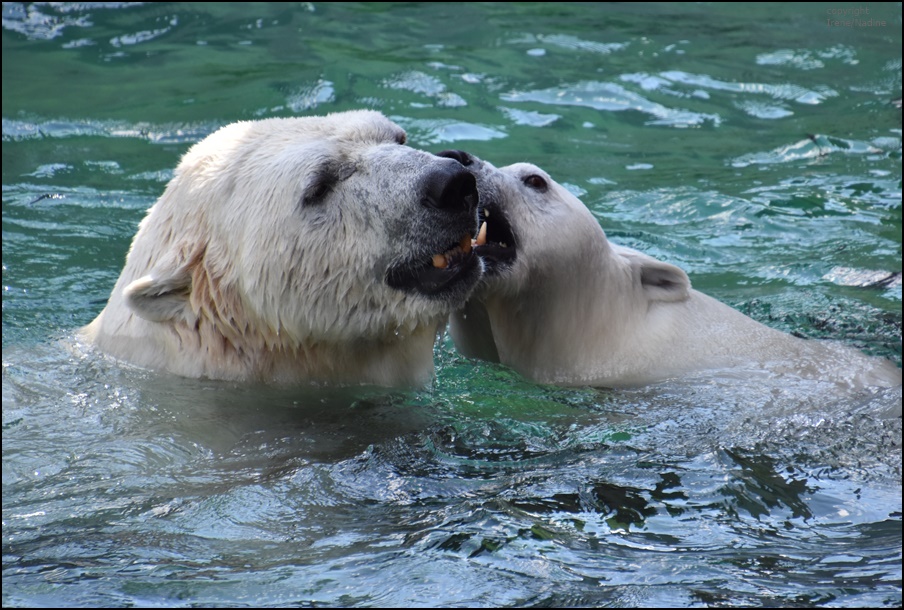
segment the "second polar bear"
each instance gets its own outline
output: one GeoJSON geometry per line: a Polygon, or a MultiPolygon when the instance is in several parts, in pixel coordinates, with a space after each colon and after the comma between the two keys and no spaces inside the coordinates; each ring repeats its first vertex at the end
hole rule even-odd
{"type": "Polygon", "coordinates": [[[689,278],[680,268],[608,241],[602,228],[584,204],[534,164],[521,163],[499,168],[459,150],[439,154],[457,159],[477,176],[482,213],[488,215],[477,239],[477,251],[486,264],[486,278],[465,307],[452,316],[450,332],[457,348],[466,355],[504,363],[533,381],[566,385],[623,386],[646,384],[702,370],[748,369],[836,382],[844,387],[900,386],[901,370],[891,362],[866,356],[849,347],[833,343],[799,339],[763,325],[720,302],[691,288],[689,278]]]}
{"type": "Polygon", "coordinates": [[[450,312],[461,306],[481,276],[481,264],[470,248],[477,227],[475,178],[457,162],[405,146],[405,131],[376,111],[352,111],[325,116],[237,122],[222,128],[192,147],[181,160],[170,183],[139,226],[121,274],[103,311],[82,334],[103,352],[138,365],[190,377],[259,381],[307,381],[405,386],[422,384],[433,378],[433,345],[450,312]]]}

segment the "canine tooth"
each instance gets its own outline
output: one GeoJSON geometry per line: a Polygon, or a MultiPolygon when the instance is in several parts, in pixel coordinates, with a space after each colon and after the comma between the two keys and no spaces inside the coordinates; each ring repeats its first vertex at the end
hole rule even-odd
{"type": "Polygon", "coordinates": [[[432,263],[435,268],[445,269],[448,265],[448,261],[446,255],[442,254],[437,254],[432,256],[432,263]]]}
{"type": "Polygon", "coordinates": [[[485,218],[488,218],[490,215],[489,209],[485,208],[482,210],[485,218]]]}
{"type": "Polygon", "coordinates": [[[481,246],[486,244],[487,240],[486,236],[487,234],[487,223],[483,222],[480,227],[479,233],[476,239],[476,245],[481,246]]]}

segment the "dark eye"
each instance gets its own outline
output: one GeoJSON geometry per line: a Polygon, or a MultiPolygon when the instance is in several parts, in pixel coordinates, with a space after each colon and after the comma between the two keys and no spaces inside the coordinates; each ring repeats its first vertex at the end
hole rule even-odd
{"type": "Polygon", "coordinates": [[[526,176],[523,180],[524,184],[529,187],[540,192],[545,192],[548,188],[548,184],[546,180],[542,177],[533,173],[532,175],[526,176]]]}
{"type": "Polygon", "coordinates": [[[303,206],[319,205],[325,200],[332,191],[337,179],[331,175],[323,175],[317,177],[312,183],[305,193],[303,201],[303,206]]]}
{"type": "Polygon", "coordinates": [[[311,194],[310,198],[318,202],[325,198],[328,193],[332,191],[332,183],[328,181],[324,181],[317,184],[311,194]]]}

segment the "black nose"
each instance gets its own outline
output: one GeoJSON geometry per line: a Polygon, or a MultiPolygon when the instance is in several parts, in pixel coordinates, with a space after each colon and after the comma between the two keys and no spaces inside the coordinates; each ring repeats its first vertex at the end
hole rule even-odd
{"type": "Polygon", "coordinates": [[[478,193],[474,176],[462,167],[449,164],[444,165],[428,175],[426,182],[422,204],[427,207],[453,212],[466,211],[471,212],[475,211],[478,203],[478,193]]]}
{"type": "Polygon", "coordinates": [[[465,167],[470,166],[473,162],[471,155],[464,151],[456,150],[445,150],[437,153],[437,156],[455,159],[465,167]]]}

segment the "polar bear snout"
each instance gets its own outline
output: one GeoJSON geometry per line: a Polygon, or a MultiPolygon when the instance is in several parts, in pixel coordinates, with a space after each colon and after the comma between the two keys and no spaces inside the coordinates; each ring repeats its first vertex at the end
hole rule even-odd
{"type": "Polygon", "coordinates": [[[476,236],[479,198],[476,178],[460,164],[444,161],[432,165],[422,177],[419,186],[419,203],[418,210],[399,219],[392,232],[398,235],[398,241],[409,245],[405,252],[392,263],[385,275],[385,281],[392,288],[450,302],[462,302],[479,281],[483,268],[473,249],[476,236]]]}
{"type": "Polygon", "coordinates": [[[459,165],[444,164],[439,168],[427,175],[425,182],[424,194],[421,200],[422,205],[429,208],[453,212],[463,212],[470,216],[475,216],[479,199],[476,180],[472,174],[459,165]]]}
{"type": "Polygon", "coordinates": [[[437,156],[453,159],[474,176],[479,194],[478,218],[479,224],[478,233],[473,243],[474,249],[484,265],[484,276],[491,277],[512,266],[517,254],[517,239],[513,228],[503,208],[506,203],[499,195],[500,187],[497,183],[500,177],[498,170],[490,164],[464,151],[458,150],[443,150],[437,156]]]}

